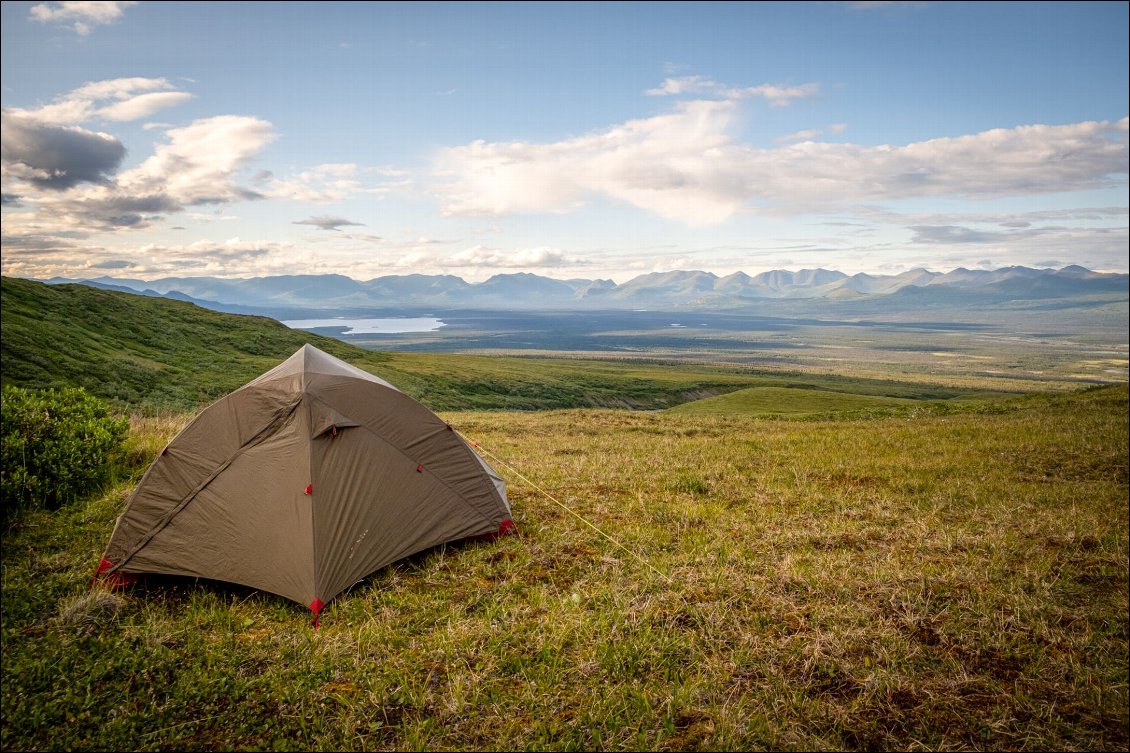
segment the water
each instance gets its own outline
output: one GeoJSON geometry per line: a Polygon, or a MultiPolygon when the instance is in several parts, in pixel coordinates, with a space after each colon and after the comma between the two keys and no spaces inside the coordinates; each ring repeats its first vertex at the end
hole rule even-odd
{"type": "Polygon", "coordinates": [[[342,329],[341,335],[383,334],[436,331],[445,324],[441,319],[427,317],[385,318],[339,318],[307,319],[281,321],[285,325],[294,329],[314,330],[321,329],[342,329]]]}

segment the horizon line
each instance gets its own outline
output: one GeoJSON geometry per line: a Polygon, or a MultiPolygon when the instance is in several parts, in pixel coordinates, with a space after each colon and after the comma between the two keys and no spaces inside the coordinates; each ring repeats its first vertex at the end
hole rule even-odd
{"type": "Polygon", "coordinates": [[[1030,267],[1018,264],[987,268],[957,266],[943,273],[924,266],[911,267],[901,272],[887,274],[864,272],[847,273],[841,270],[823,267],[805,267],[800,269],[774,268],[752,274],[740,270],[725,274],[699,269],[675,269],[664,271],[641,272],[619,284],[610,278],[593,277],[553,277],[543,274],[525,271],[497,272],[478,282],[470,282],[461,276],[450,273],[416,273],[390,274],[364,279],[337,273],[309,274],[301,273],[287,273],[268,275],[233,276],[213,275],[189,275],[182,277],[171,275],[149,278],[125,276],[119,277],[109,273],[102,273],[94,277],[80,277],[76,278],[57,276],[45,278],[3,274],[7,277],[13,277],[42,282],[54,280],[65,280],[73,282],[95,281],[99,278],[118,280],[126,279],[148,282],[171,279],[209,279],[241,281],[287,277],[305,277],[314,278],[339,277],[363,283],[393,277],[455,277],[471,285],[481,284],[497,277],[525,275],[558,281],[581,280],[592,282],[611,282],[618,286],[649,275],[662,275],[678,273],[709,275],[719,279],[743,274],[751,278],[774,272],[786,272],[793,274],[808,272],[830,272],[852,277],[863,275],[880,278],[895,277],[917,271],[942,276],[960,271],[992,273],[1012,269],[1029,269],[1035,271],[1052,271],[1057,272],[1070,268],[1077,268],[1095,274],[1129,274],[1124,272],[1088,268],[1078,264],[1071,263],[1057,266],[1030,267]]]}

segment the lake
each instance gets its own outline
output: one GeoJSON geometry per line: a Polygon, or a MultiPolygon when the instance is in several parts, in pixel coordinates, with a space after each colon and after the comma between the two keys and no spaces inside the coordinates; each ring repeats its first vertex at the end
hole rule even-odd
{"type": "Polygon", "coordinates": [[[445,323],[438,318],[428,317],[386,318],[340,318],[332,318],[289,320],[281,321],[285,325],[294,329],[312,330],[325,329],[342,330],[339,335],[384,334],[437,331],[445,323]]]}

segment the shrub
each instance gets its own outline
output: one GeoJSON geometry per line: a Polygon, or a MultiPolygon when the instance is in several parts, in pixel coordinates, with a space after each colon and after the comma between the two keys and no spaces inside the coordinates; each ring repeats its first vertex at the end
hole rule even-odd
{"type": "Polygon", "coordinates": [[[19,511],[31,507],[44,507],[51,509],[98,490],[109,476],[112,461],[126,436],[129,424],[127,419],[113,416],[106,403],[81,389],[72,388],[38,391],[28,390],[8,385],[2,389],[2,439],[0,443],[2,500],[2,516],[6,520],[19,511]]]}

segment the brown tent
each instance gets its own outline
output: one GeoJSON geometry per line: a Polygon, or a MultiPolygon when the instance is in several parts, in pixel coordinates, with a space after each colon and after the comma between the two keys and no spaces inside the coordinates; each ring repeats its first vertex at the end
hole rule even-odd
{"type": "Polygon", "coordinates": [[[243,584],[280,595],[310,607],[316,615],[330,599],[380,567],[430,547],[468,537],[505,533],[513,528],[503,482],[449,425],[392,385],[307,344],[286,361],[205,409],[169,443],[147,472],[117,522],[98,572],[105,578],[121,580],[142,573],[185,575],[243,584]]]}

